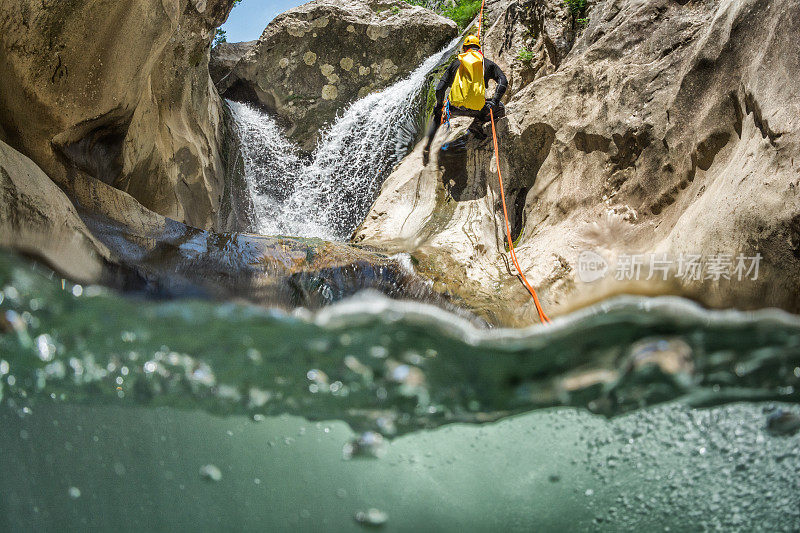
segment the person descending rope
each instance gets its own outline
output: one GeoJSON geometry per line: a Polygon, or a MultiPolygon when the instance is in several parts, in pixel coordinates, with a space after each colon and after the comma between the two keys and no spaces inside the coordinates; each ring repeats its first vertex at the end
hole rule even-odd
{"type": "Polygon", "coordinates": [[[462,52],[448,67],[436,88],[436,105],[434,109],[433,122],[429,129],[427,142],[423,154],[424,165],[428,163],[430,150],[435,135],[442,122],[442,114],[445,110],[445,98],[448,87],[450,90],[449,101],[447,105],[447,120],[451,116],[469,116],[475,118],[468,130],[479,140],[487,139],[487,135],[483,130],[483,125],[490,121],[490,113],[493,112],[495,120],[505,115],[505,109],[500,100],[506,91],[508,84],[507,78],[497,64],[484,57],[481,50],[479,36],[469,35],[463,43],[462,52]],[[492,99],[486,99],[486,87],[490,79],[497,83],[492,99]]]}
{"type": "Polygon", "coordinates": [[[532,297],[540,322],[545,324],[550,322],[540,303],[537,293],[525,276],[517,258],[509,221],[499,157],[499,149],[495,121],[505,115],[505,108],[500,101],[506,90],[508,84],[506,76],[494,62],[484,58],[480,46],[480,33],[482,25],[483,4],[478,25],[478,36],[470,35],[464,41],[461,54],[452,62],[437,86],[433,122],[429,129],[427,142],[423,152],[423,164],[428,165],[430,148],[436,133],[443,122],[443,116],[449,123],[450,115],[475,117],[468,129],[475,137],[482,140],[489,136],[482,130],[485,123],[490,122],[493,139],[493,146],[504,218],[508,249],[518,277],[532,297]],[[492,99],[486,99],[486,87],[490,79],[496,80],[497,85],[492,99]],[[448,87],[450,87],[449,101],[445,109],[444,100],[448,87]]]}

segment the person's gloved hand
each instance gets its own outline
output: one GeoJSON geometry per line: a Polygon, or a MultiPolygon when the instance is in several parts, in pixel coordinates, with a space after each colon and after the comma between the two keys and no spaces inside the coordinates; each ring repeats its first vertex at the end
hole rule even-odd
{"type": "Polygon", "coordinates": [[[488,108],[485,112],[487,119],[491,111],[493,116],[497,119],[504,114],[497,99],[493,98],[489,100],[488,99],[486,104],[488,108]]]}

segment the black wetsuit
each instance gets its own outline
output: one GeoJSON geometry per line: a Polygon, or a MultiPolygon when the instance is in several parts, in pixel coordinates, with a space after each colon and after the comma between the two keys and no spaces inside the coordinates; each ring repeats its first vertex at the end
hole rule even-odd
{"type": "MultiPolygon", "coordinates": [[[[492,108],[496,119],[504,116],[504,106],[500,101],[507,89],[508,83],[507,78],[497,64],[484,57],[484,82],[487,87],[490,80],[494,80],[497,85],[493,97],[486,100],[486,105],[480,110],[473,110],[460,107],[450,106],[450,116],[470,116],[476,118],[468,129],[477,134],[483,136],[482,126],[491,119],[489,113],[492,108]]],[[[443,109],[443,104],[447,89],[451,87],[460,66],[460,60],[456,59],[448,67],[438,84],[436,90],[436,105],[434,109],[433,124],[429,131],[427,147],[429,148],[441,123],[441,116],[443,109]]]]}

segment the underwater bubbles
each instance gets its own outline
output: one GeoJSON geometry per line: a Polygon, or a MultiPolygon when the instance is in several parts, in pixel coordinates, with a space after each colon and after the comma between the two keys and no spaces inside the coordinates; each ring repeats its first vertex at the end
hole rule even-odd
{"type": "Polygon", "coordinates": [[[376,508],[371,508],[366,511],[358,511],[354,517],[357,522],[362,525],[375,527],[384,525],[388,520],[388,514],[376,508]]]}
{"type": "Polygon", "coordinates": [[[208,481],[213,482],[217,482],[221,481],[222,477],[222,473],[220,469],[215,465],[211,464],[206,464],[200,468],[200,474],[202,478],[208,481]]]}
{"type": "Polygon", "coordinates": [[[382,458],[386,453],[386,442],[383,436],[379,433],[371,431],[366,431],[345,445],[343,449],[343,456],[346,461],[354,457],[373,458],[382,458]]]}

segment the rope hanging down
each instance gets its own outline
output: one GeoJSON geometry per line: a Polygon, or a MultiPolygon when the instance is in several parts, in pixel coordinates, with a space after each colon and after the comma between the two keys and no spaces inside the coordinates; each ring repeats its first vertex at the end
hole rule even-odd
{"type": "Polygon", "coordinates": [[[482,23],[483,15],[485,4],[485,0],[482,0],[481,6],[479,14],[477,33],[477,36],[480,42],[482,35],[482,23]]]}
{"type": "Polygon", "coordinates": [[[504,189],[499,160],[499,151],[493,111],[490,110],[495,157],[500,189],[500,194],[502,201],[503,211],[510,255],[521,280],[532,297],[534,301],[541,323],[550,323],[550,320],[544,312],[542,308],[535,290],[530,284],[526,278],[517,260],[511,233],[505,198],[504,189]]]}

